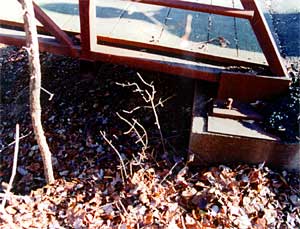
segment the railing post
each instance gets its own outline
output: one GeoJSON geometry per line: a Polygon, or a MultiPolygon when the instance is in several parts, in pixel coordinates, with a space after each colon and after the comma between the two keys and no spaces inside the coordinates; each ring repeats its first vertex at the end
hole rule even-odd
{"type": "Polygon", "coordinates": [[[266,58],[272,73],[277,76],[288,76],[288,74],[276,44],[269,27],[260,8],[258,6],[255,0],[241,0],[241,2],[245,10],[252,10],[255,12],[252,20],[250,20],[251,26],[254,31],[258,41],[266,58]]]}
{"type": "Polygon", "coordinates": [[[90,56],[91,48],[90,23],[90,4],[91,4],[90,0],[79,0],[79,4],[80,24],[80,29],[81,49],[81,53],[80,58],[85,59],[89,59],[91,58],[87,58],[90,56]]]}

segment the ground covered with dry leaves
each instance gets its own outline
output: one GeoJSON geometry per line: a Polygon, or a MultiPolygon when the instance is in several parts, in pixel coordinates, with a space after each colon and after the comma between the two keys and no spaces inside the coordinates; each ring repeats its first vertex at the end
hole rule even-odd
{"type": "Polygon", "coordinates": [[[16,123],[20,123],[21,135],[17,172],[13,188],[13,194],[9,194],[7,203],[0,216],[0,228],[184,228],[300,228],[300,183],[299,174],[291,172],[271,170],[266,165],[222,165],[209,168],[191,168],[185,157],[187,151],[192,99],[193,81],[168,76],[158,77],[159,74],[140,72],[146,82],[154,81],[158,114],[165,142],[167,154],[163,152],[159,132],[155,124],[155,117],[139,93],[133,92],[132,88],[121,87],[119,83],[136,82],[143,91],[143,85],[133,70],[115,65],[99,63],[95,70],[95,76],[88,73],[79,74],[79,63],[75,60],[47,54],[41,54],[43,77],[43,87],[55,95],[50,101],[48,93],[43,93],[42,99],[44,127],[52,153],[56,180],[54,184],[45,185],[41,158],[31,128],[28,104],[28,72],[26,52],[22,49],[7,47],[1,50],[1,90],[0,163],[1,200],[10,177],[13,160],[13,145],[16,123]],[[145,148],[136,133],[131,131],[124,135],[130,126],[118,117],[117,112],[130,121],[138,121],[147,132],[147,144],[145,148]],[[122,157],[126,172],[121,165],[117,154],[99,132],[104,131],[122,157]]]}

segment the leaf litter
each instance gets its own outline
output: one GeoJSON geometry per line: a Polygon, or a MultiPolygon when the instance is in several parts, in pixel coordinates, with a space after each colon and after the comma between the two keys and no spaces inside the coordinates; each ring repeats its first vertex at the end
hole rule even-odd
{"type": "MultiPolygon", "coordinates": [[[[155,153],[159,152],[159,135],[155,127],[153,118],[146,108],[138,118],[152,137],[149,144],[158,146],[146,151],[147,157],[137,163],[133,155],[139,155],[141,147],[136,142],[135,135],[122,135],[127,128],[117,117],[116,113],[122,109],[133,110],[140,101],[133,97],[131,93],[116,86],[115,82],[123,81],[135,74],[132,70],[114,65],[102,64],[96,79],[89,75],[78,75],[78,62],[71,59],[47,54],[40,54],[43,65],[43,86],[54,94],[53,100],[48,101],[46,94],[43,101],[43,119],[49,144],[53,154],[53,162],[57,179],[53,184],[45,185],[41,159],[32,134],[21,140],[18,173],[13,190],[14,194],[10,194],[4,211],[0,213],[0,228],[193,228],[298,228],[300,224],[300,183],[299,174],[283,171],[275,171],[264,165],[237,165],[229,167],[222,165],[214,167],[198,169],[191,168],[181,160],[177,160],[174,152],[173,159],[161,159],[155,153]],[[99,133],[102,128],[115,143],[125,163],[129,176],[123,182],[122,171],[118,158],[99,133]]],[[[12,147],[5,148],[13,139],[15,122],[20,122],[23,135],[30,133],[31,129],[26,96],[28,81],[26,66],[26,55],[22,49],[10,48],[3,56],[1,67],[5,73],[16,78],[13,84],[8,80],[5,90],[1,94],[2,101],[1,110],[1,175],[0,179],[3,187],[10,177],[12,161],[12,147]]],[[[178,111],[170,99],[163,109],[169,112],[159,112],[168,145],[181,144],[185,140],[177,136],[188,135],[188,131],[180,132],[189,126],[189,121],[177,122],[190,114],[191,110],[186,101],[177,105],[178,111]],[[179,124],[179,129],[173,128],[179,124]]],[[[160,81],[157,90],[162,98],[167,98],[171,94],[176,94],[178,82],[169,79],[160,81]]]]}

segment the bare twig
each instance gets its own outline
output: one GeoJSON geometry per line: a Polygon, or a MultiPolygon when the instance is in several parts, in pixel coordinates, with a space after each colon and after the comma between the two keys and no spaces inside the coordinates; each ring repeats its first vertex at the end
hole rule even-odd
{"type": "MultiPolygon", "coordinates": [[[[0,152],[1,152],[6,149],[15,144],[16,142],[16,140],[14,140],[14,141],[10,143],[6,146],[1,149],[0,148],[0,152]]],[[[19,141],[29,136],[32,132],[30,131],[29,133],[20,137],[19,136],[19,141]]]]}
{"type": "Polygon", "coordinates": [[[181,222],[182,222],[183,229],[187,229],[184,221],[184,217],[183,216],[179,217],[181,218],[181,222]]]}
{"type": "Polygon", "coordinates": [[[7,199],[9,194],[12,187],[13,181],[16,174],[17,166],[18,155],[19,149],[19,124],[16,124],[16,131],[14,153],[13,163],[12,174],[10,178],[9,183],[6,190],[5,195],[2,201],[1,208],[2,209],[4,209],[6,202],[7,199]]]}
{"type": "Polygon", "coordinates": [[[160,183],[161,184],[165,181],[167,177],[171,175],[175,167],[180,163],[182,162],[180,160],[178,163],[177,161],[167,174],[162,180],[160,183]]]}
{"type": "Polygon", "coordinates": [[[117,82],[116,84],[123,87],[132,87],[136,88],[132,91],[135,93],[139,93],[146,103],[149,103],[149,101],[145,96],[145,91],[141,89],[137,83],[131,83],[127,82],[126,84],[124,83],[119,83],[117,82]]]}
{"type": "Polygon", "coordinates": [[[131,114],[137,110],[143,107],[139,106],[137,107],[136,107],[129,111],[125,110],[122,110],[124,113],[131,114]]]}
{"type": "MultiPolygon", "coordinates": [[[[136,88],[132,91],[139,93],[143,99],[146,103],[150,103],[150,106],[144,106],[144,108],[151,108],[153,112],[155,119],[155,125],[156,125],[160,135],[161,142],[163,149],[164,153],[166,153],[166,150],[164,140],[158,116],[156,108],[159,106],[163,106],[163,103],[173,97],[170,97],[163,101],[160,99],[158,103],[156,105],[155,101],[155,97],[156,91],[153,82],[149,83],[145,81],[139,73],[137,73],[137,75],[143,84],[151,88],[151,89],[150,93],[147,89],[143,90],[140,87],[137,83],[117,83],[116,84],[123,87],[132,87],[136,88]]],[[[130,111],[123,111],[126,113],[131,113],[141,108],[142,107],[139,107],[135,108],[130,111]]]]}
{"type": "Polygon", "coordinates": [[[51,101],[54,95],[54,94],[45,89],[46,88],[41,87],[41,91],[42,90],[49,95],[49,101],[51,101]]]}
{"type": "Polygon", "coordinates": [[[143,83],[147,86],[151,88],[151,95],[146,89],[145,91],[148,96],[148,100],[150,103],[153,110],[153,113],[155,117],[155,123],[159,131],[160,136],[163,149],[164,153],[166,153],[166,150],[163,136],[159,120],[156,109],[156,104],[154,103],[155,95],[156,93],[155,88],[152,82],[151,83],[147,83],[138,72],[137,74],[138,76],[142,82],[143,83]]]}
{"type": "Polygon", "coordinates": [[[171,95],[173,96],[170,96],[167,98],[163,100],[160,99],[162,98],[160,98],[158,103],[157,103],[155,107],[159,106],[164,107],[164,103],[173,98],[174,96],[175,98],[175,95],[171,95]]]}
{"type": "Polygon", "coordinates": [[[119,202],[119,203],[126,215],[128,215],[128,212],[124,206],[120,198],[118,202],[119,202]]]}
{"type": "Polygon", "coordinates": [[[145,129],[136,119],[132,119],[133,123],[132,123],[122,116],[117,112],[117,116],[122,120],[127,123],[130,127],[130,129],[123,134],[128,134],[133,131],[135,132],[138,137],[138,139],[136,143],[141,142],[143,146],[143,151],[145,151],[147,149],[148,145],[148,138],[147,133],[145,129]],[[142,136],[135,126],[137,126],[136,125],[141,128],[143,132],[142,136]]]}
{"type": "MultiPolygon", "coordinates": [[[[128,111],[129,110],[122,110],[122,112],[129,114],[131,114],[138,110],[142,108],[152,109],[152,106],[138,106],[134,108],[128,111]]],[[[164,103],[166,102],[175,96],[176,95],[171,95],[173,96],[170,96],[167,98],[163,100],[161,100],[161,97],[158,102],[155,106],[155,108],[159,106],[164,107],[164,103]]]]}
{"type": "MultiPolygon", "coordinates": [[[[124,174],[127,180],[128,177],[125,166],[123,159],[120,153],[119,152],[112,143],[113,142],[106,137],[106,133],[104,131],[100,131],[100,133],[104,139],[115,152],[118,156],[120,160],[120,162],[122,166],[124,173],[124,174]]],[[[123,178],[123,182],[125,183],[125,181],[123,178]]]]}

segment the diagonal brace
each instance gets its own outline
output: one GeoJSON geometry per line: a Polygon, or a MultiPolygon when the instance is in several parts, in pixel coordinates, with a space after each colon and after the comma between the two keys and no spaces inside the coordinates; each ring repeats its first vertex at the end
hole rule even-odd
{"type": "Polygon", "coordinates": [[[252,10],[255,12],[254,16],[250,21],[253,30],[255,34],[269,65],[271,71],[274,75],[279,76],[288,76],[288,74],[276,44],[269,27],[264,17],[263,13],[257,4],[256,0],[240,0],[245,10],[252,10]]]}
{"type": "Polygon", "coordinates": [[[62,30],[57,25],[34,1],[33,2],[35,17],[36,17],[38,21],[40,21],[42,25],[46,27],[49,32],[50,33],[62,44],[68,47],[72,56],[77,57],[79,54],[77,50],[76,50],[70,37],[62,30]]]}

